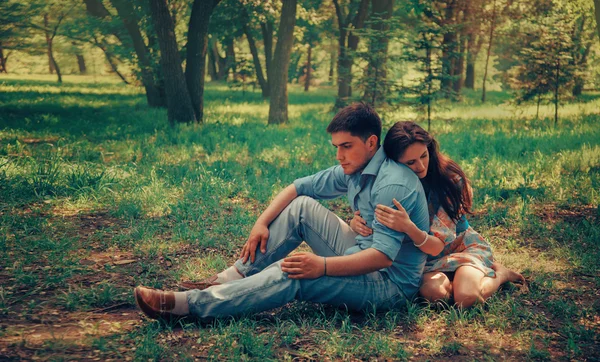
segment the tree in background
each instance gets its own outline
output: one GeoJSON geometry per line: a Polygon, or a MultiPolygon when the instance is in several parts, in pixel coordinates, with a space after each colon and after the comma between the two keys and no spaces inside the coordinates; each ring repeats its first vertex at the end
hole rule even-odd
{"type": "Polygon", "coordinates": [[[393,13],[394,0],[372,0],[371,13],[365,27],[356,33],[368,43],[367,51],[361,53],[361,57],[367,60],[368,64],[361,83],[364,89],[363,100],[375,107],[386,102],[391,87],[396,80],[388,81],[387,77],[388,69],[388,49],[390,40],[396,37],[398,26],[391,18],[393,13]]]}
{"type": "Polygon", "coordinates": [[[131,1],[125,0],[110,0],[110,2],[115,9],[124,26],[128,33],[137,58],[137,63],[139,70],[139,76],[144,87],[148,105],[152,107],[162,107],[166,106],[166,101],[164,95],[164,88],[162,90],[160,77],[157,73],[158,69],[151,53],[150,47],[146,43],[140,24],[140,17],[136,11],[131,1]]]}
{"type": "Polygon", "coordinates": [[[288,103],[287,78],[289,63],[294,37],[294,30],[296,19],[297,0],[282,0],[283,4],[281,11],[277,43],[273,59],[273,69],[269,75],[270,91],[271,94],[270,101],[268,124],[275,124],[286,123],[288,119],[288,103]]]}
{"type": "Polygon", "coordinates": [[[370,0],[349,0],[345,2],[341,0],[333,0],[335,8],[339,31],[338,40],[339,49],[338,52],[338,91],[335,104],[335,108],[342,108],[347,104],[352,94],[352,69],[354,62],[354,54],[358,48],[359,38],[354,30],[363,28],[368,14],[370,0]]]}
{"type": "Polygon", "coordinates": [[[400,85],[399,91],[404,104],[416,106],[418,110],[426,109],[428,129],[431,130],[432,108],[434,100],[443,94],[442,81],[445,77],[441,55],[443,48],[443,37],[444,29],[435,22],[427,21],[430,17],[433,9],[426,3],[420,3],[405,21],[408,27],[415,29],[416,34],[409,38],[404,47],[403,59],[416,65],[416,69],[419,73],[418,77],[407,84],[400,85]]]}
{"type": "Polygon", "coordinates": [[[206,59],[208,39],[208,33],[210,17],[220,0],[194,0],[190,17],[188,31],[187,54],[185,77],[189,94],[193,107],[195,117],[198,122],[202,122],[204,110],[203,102],[204,86],[206,70],[206,59]]]}
{"type": "Polygon", "coordinates": [[[555,126],[558,122],[559,95],[565,92],[573,87],[575,73],[578,71],[578,67],[574,61],[572,55],[577,48],[573,38],[573,25],[577,22],[562,3],[549,1],[544,3],[537,3],[532,6],[526,17],[521,21],[514,24],[518,29],[521,35],[518,39],[514,39],[516,47],[514,55],[520,64],[511,70],[513,85],[518,91],[517,102],[524,102],[537,98],[538,108],[542,97],[547,93],[552,93],[555,112],[555,126]]]}
{"type": "Polygon", "coordinates": [[[168,8],[166,0],[150,0],[150,4],[151,14],[158,39],[161,53],[160,62],[165,84],[168,115],[169,122],[173,125],[177,122],[189,123],[197,120],[191,98],[187,88],[186,81],[181,65],[181,60],[175,34],[175,30],[174,23],[168,8]]]}

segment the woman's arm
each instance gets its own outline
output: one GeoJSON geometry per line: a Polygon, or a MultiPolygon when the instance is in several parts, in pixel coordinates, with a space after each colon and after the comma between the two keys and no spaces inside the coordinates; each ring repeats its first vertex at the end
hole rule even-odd
{"type": "Polygon", "coordinates": [[[399,209],[396,210],[387,206],[379,204],[375,210],[375,216],[380,223],[389,228],[407,234],[416,246],[418,246],[420,250],[429,255],[436,256],[444,249],[445,243],[437,237],[430,235],[426,232],[418,228],[410,219],[407,213],[400,203],[395,199],[393,199],[393,203],[399,209]]]}

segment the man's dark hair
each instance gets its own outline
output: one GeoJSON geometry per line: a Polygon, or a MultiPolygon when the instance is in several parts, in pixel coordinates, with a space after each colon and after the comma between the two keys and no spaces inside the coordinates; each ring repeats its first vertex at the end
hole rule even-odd
{"type": "Polygon", "coordinates": [[[326,129],[329,134],[340,132],[349,132],[352,136],[359,137],[365,142],[371,135],[376,135],[378,139],[378,144],[380,143],[382,127],[381,119],[373,108],[367,104],[363,103],[354,103],[341,109],[334,117],[326,129]]]}

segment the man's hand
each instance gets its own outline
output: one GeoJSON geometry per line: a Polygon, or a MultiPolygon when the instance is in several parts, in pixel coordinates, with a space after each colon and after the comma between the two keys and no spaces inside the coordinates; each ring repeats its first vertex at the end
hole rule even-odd
{"type": "Polygon", "coordinates": [[[360,216],[360,211],[358,210],[354,212],[355,217],[354,215],[353,219],[350,221],[350,226],[353,231],[365,237],[371,235],[374,231],[366,225],[366,221],[360,216]]]}
{"type": "Polygon", "coordinates": [[[407,233],[411,228],[415,228],[414,223],[410,219],[408,214],[399,202],[395,199],[393,199],[393,203],[399,209],[397,210],[390,207],[383,205],[379,204],[376,206],[375,213],[376,218],[380,223],[389,228],[397,231],[407,233]]]}
{"type": "Polygon", "coordinates": [[[244,263],[246,263],[249,257],[252,264],[255,260],[256,250],[260,244],[260,249],[263,254],[267,253],[266,252],[266,247],[269,236],[269,231],[268,227],[260,223],[256,223],[252,229],[250,233],[249,237],[242,249],[240,256],[244,263]]]}
{"type": "Polygon", "coordinates": [[[285,258],[282,263],[282,271],[288,273],[288,278],[293,279],[315,279],[324,276],[325,272],[325,264],[324,257],[318,256],[312,253],[305,253],[301,252],[292,255],[285,258]]]}

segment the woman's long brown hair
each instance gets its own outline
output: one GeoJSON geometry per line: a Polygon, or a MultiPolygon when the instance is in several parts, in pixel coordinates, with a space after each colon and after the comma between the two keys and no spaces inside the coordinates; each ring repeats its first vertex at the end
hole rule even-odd
{"type": "Polygon", "coordinates": [[[390,159],[399,160],[408,147],[417,142],[426,144],[430,159],[426,177],[422,179],[423,184],[436,195],[441,205],[449,216],[456,222],[464,214],[471,213],[472,199],[469,182],[465,174],[455,161],[441,153],[437,142],[432,136],[416,123],[408,121],[394,123],[386,135],[383,145],[385,153],[390,159]]]}

